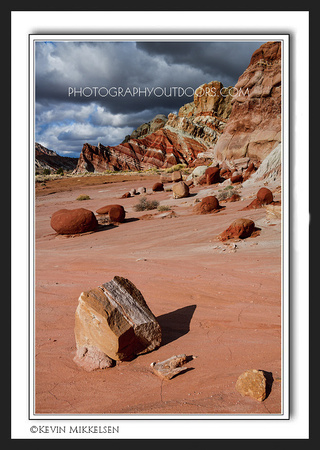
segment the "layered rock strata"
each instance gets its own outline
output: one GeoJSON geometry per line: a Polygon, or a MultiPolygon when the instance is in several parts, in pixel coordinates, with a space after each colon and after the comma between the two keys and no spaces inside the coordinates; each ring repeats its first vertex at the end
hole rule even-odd
{"type": "Polygon", "coordinates": [[[281,141],[281,42],[267,42],[254,52],[248,67],[238,80],[234,88],[234,96],[232,102],[232,110],[227,124],[215,147],[215,155],[219,161],[245,157],[261,162],[281,141]]]}

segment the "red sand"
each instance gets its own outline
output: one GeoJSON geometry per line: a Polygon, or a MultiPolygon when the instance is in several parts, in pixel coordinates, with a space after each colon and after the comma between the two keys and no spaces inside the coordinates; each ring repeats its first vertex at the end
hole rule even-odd
{"type": "MultiPolygon", "coordinates": [[[[74,182],[70,190],[60,189],[57,182],[48,196],[44,187],[36,197],[36,215],[35,358],[35,413],[43,414],[281,414],[281,221],[267,222],[265,209],[239,211],[253,199],[246,196],[243,202],[225,203],[226,207],[216,214],[196,215],[192,213],[195,197],[173,200],[171,192],[156,192],[147,197],[173,206],[176,217],[164,217],[158,211],[136,212],[132,209],[140,197],[120,199],[123,193],[143,185],[150,190],[156,177],[145,177],[144,181],[129,181],[89,186],[74,182]],[[130,279],[143,294],[150,308],[158,319],[163,331],[163,344],[158,350],[108,369],[87,373],[75,364],[74,316],[80,293],[112,279],[116,274],[130,279]],[[83,207],[93,211],[109,203],[122,204],[126,210],[126,223],[73,237],[58,236],[50,226],[50,216],[58,209],[83,207]],[[260,403],[248,397],[243,397],[234,389],[237,378],[243,371],[254,368],[271,372],[274,379],[270,395],[264,402],[260,403]],[[162,380],[152,373],[150,362],[160,361],[181,353],[198,356],[186,365],[192,369],[169,381],[162,380]],[[227,228],[233,220],[240,217],[252,219],[261,230],[259,236],[241,241],[221,243],[216,236],[227,228]],[[155,215],[149,220],[132,220],[147,213],[155,215]],[[92,200],[75,201],[80,194],[89,194],[92,200]]],[[[204,190],[203,186],[190,189],[192,194],[204,190]]],[[[250,194],[254,194],[262,186],[257,186],[250,194]]]]}

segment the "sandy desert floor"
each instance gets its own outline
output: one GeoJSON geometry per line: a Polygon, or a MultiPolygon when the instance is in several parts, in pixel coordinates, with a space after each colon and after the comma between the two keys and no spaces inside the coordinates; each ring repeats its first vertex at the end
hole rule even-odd
{"type": "MultiPolygon", "coordinates": [[[[241,211],[253,198],[262,185],[241,189],[242,201],[221,204],[227,206],[217,214],[193,215],[192,210],[197,198],[217,193],[221,186],[193,187],[189,198],[173,200],[171,192],[152,193],[148,198],[172,207],[174,213],[153,211],[136,212],[133,208],[140,196],[120,200],[121,194],[144,185],[149,191],[159,176],[141,176],[137,178],[124,177],[107,184],[108,177],[84,177],[63,185],[57,180],[36,187],[35,219],[35,414],[119,414],[123,415],[166,414],[281,414],[281,220],[266,218],[265,208],[241,211]],[[163,342],[160,348],[151,353],[140,356],[131,361],[118,363],[115,367],[87,373],[72,362],[75,355],[74,317],[80,293],[112,279],[116,275],[126,277],[138,287],[162,328],[163,342]],[[100,227],[98,231],[70,237],[57,235],[50,226],[50,217],[57,209],[82,207],[94,211],[105,204],[122,204],[126,211],[126,222],[115,226],[100,227]],[[248,397],[242,397],[234,388],[239,375],[247,369],[260,369],[272,374],[273,381],[270,394],[262,403],[248,397]],[[163,360],[181,353],[198,357],[187,363],[189,370],[170,380],[162,380],[152,373],[150,363],[163,360]],[[216,237],[237,218],[250,218],[261,230],[259,236],[231,242],[221,242],[216,237]],[[79,202],[75,199],[81,194],[87,194],[92,199],[79,202]],[[146,214],[152,214],[148,219],[138,220],[146,214]]],[[[267,186],[273,191],[275,200],[280,200],[279,182],[267,186]]]]}

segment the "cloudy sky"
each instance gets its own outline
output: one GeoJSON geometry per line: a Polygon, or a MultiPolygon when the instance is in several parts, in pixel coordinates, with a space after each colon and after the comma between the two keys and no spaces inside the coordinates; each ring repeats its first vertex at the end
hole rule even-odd
{"type": "Polygon", "coordinates": [[[157,114],[167,115],[171,112],[177,112],[183,104],[193,101],[193,91],[202,84],[215,80],[221,81],[224,86],[234,86],[249,63],[252,54],[263,42],[202,42],[156,41],[152,42],[62,41],[53,41],[39,41],[35,42],[35,141],[63,156],[74,156],[78,157],[85,142],[96,145],[100,142],[104,145],[116,145],[141,124],[150,120],[157,114]]]}

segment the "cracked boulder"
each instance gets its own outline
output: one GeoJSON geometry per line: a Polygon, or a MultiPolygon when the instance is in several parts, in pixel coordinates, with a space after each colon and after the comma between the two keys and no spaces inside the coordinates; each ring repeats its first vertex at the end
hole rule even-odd
{"type": "Polygon", "coordinates": [[[84,358],[88,360],[88,364],[97,368],[109,367],[108,359],[104,355],[113,360],[130,360],[136,356],[153,350],[161,345],[161,328],[141,293],[132,282],[116,275],[113,280],[89,291],[81,293],[75,315],[75,336],[77,348],[77,355],[74,361],[80,365],[84,358]]]}

